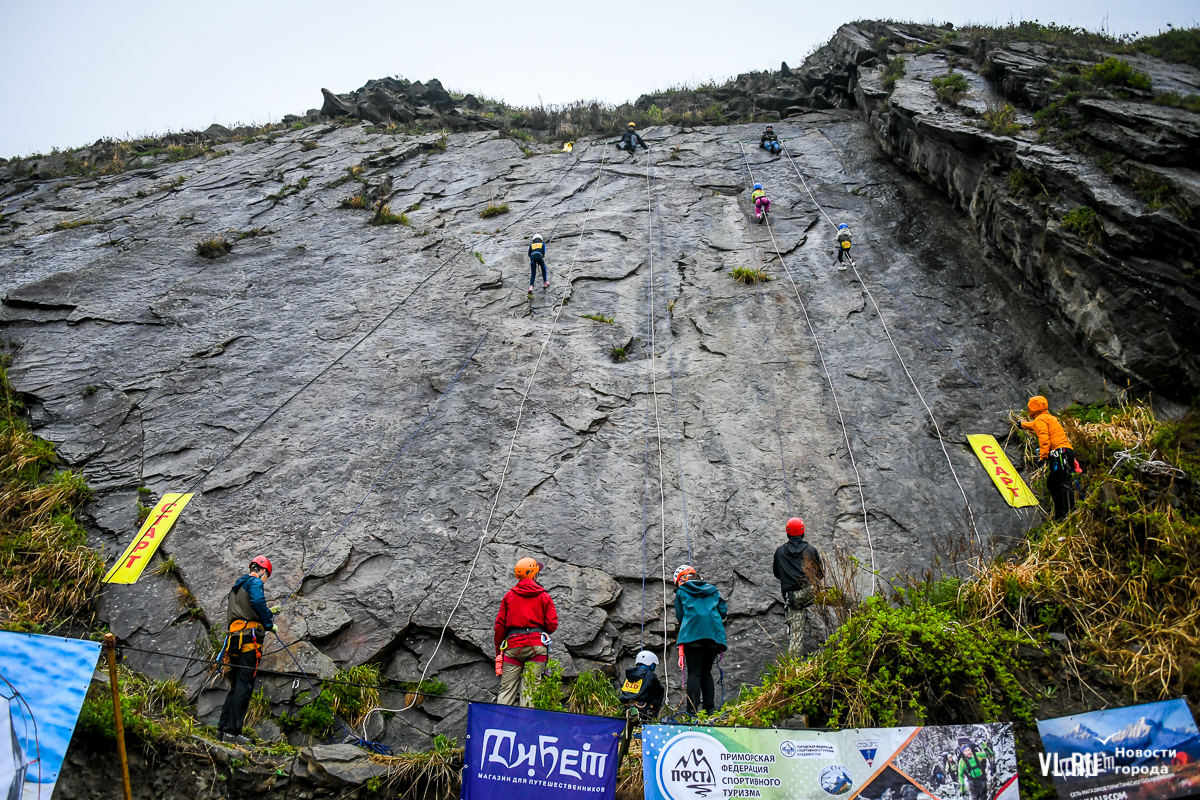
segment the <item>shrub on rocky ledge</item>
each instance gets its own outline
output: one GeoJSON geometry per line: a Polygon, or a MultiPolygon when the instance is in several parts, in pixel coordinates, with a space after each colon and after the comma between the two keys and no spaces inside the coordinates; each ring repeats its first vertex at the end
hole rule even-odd
{"type": "Polygon", "coordinates": [[[232,250],[233,246],[224,236],[216,236],[200,241],[196,246],[196,253],[202,257],[210,259],[216,259],[226,254],[232,250]]]}

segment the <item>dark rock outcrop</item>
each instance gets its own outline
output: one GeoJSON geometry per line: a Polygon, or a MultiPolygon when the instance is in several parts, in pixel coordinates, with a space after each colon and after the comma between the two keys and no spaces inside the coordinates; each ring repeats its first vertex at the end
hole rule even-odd
{"type": "Polygon", "coordinates": [[[428,125],[436,126],[442,124],[454,130],[494,130],[500,127],[494,112],[500,110],[499,105],[490,111],[471,94],[457,101],[435,78],[423,84],[393,77],[370,81],[355,92],[339,95],[322,88],[324,103],[319,112],[321,116],[331,118],[346,116],[354,117],[383,126],[394,124],[406,126],[420,120],[428,125]]]}

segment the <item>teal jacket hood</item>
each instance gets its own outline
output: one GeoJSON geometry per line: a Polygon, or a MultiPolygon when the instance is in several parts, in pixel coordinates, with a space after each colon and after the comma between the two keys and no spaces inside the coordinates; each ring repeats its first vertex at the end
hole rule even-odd
{"type": "Polygon", "coordinates": [[[724,621],[727,615],[727,605],[716,586],[701,581],[693,580],[678,586],[675,597],[675,615],[680,624],[677,641],[680,645],[707,639],[713,641],[723,649],[727,648],[724,621]]]}

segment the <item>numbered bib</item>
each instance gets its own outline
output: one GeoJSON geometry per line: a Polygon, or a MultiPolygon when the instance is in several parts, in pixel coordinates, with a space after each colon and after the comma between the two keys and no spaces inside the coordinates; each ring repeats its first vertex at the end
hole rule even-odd
{"type": "Polygon", "coordinates": [[[842,248],[848,250],[851,246],[851,242],[847,241],[845,241],[840,244],[842,244],[842,248]]]}
{"type": "Polygon", "coordinates": [[[622,688],[622,691],[629,694],[634,695],[638,694],[642,688],[643,678],[636,681],[626,680],[622,688]]]}

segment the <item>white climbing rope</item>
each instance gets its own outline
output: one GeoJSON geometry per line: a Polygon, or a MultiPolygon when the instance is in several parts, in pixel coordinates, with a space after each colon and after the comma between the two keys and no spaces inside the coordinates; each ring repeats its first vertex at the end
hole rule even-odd
{"type": "MultiPolygon", "coordinates": [[[[463,599],[471,581],[483,548],[491,540],[490,527],[507,475],[519,433],[524,410],[532,385],[561,315],[566,293],[558,301],[551,323],[539,350],[538,356],[524,388],[513,433],[507,451],[499,482],[478,542],[477,548],[459,594],[444,623],[434,650],[427,659],[411,701],[400,709],[373,708],[363,719],[364,737],[370,713],[376,711],[402,711],[410,709],[420,696],[421,686],[427,677],[429,669],[442,645],[449,626],[463,599]]],[[[586,230],[587,222],[594,207],[603,176],[603,170],[607,155],[606,151],[602,156],[591,201],[585,213],[578,240],[566,278],[565,288],[569,290],[586,230]]]]}
{"type": "MultiPolygon", "coordinates": [[[[863,514],[864,529],[866,534],[871,562],[872,585],[871,594],[876,593],[877,573],[873,543],[869,528],[869,517],[861,475],[859,471],[839,398],[823,353],[820,341],[794,278],[783,257],[773,233],[768,217],[766,224],[779,260],[787,275],[805,319],[833,398],[844,440],[854,474],[863,514]]],[[[738,142],[747,173],[753,176],[740,139],[738,142]]]]}
{"type": "MultiPolygon", "coordinates": [[[[982,541],[976,525],[976,519],[967,494],[958,476],[947,448],[939,425],[932,410],[912,375],[893,338],[885,318],[872,293],[857,269],[855,261],[852,257],[849,261],[857,279],[873,305],[885,333],[911,385],[924,407],[937,435],[938,440],[953,478],[963,497],[968,516],[968,522],[982,553],[982,541]]],[[[798,177],[813,203],[836,231],[837,227],[816,199],[791,155],[790,151],[785,144],[784,150],[798,177]]]]}

